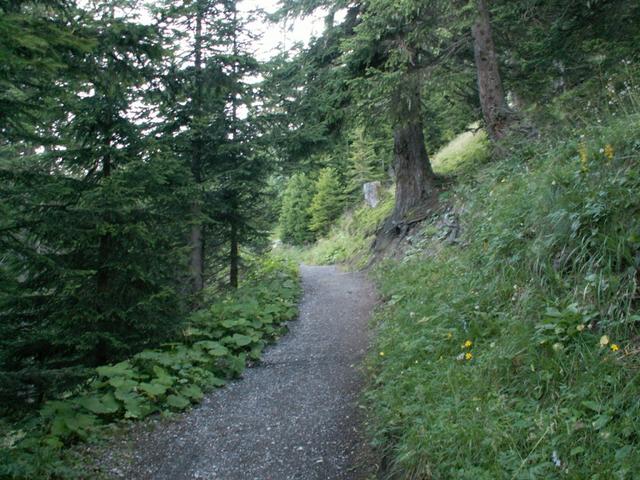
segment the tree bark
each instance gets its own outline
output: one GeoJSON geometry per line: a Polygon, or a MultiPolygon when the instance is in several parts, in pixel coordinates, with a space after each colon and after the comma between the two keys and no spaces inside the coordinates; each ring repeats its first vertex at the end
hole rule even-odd
{"type": "Polygon", "coordinates": [[[488,8],[486,0],[477,0],[477,17],[472,29],[472,34],[474,41],[474,53],[477,73],[479,96],[483,116],[489,137],[495,141],[503,137],[508,126],[508,110],[499,70],[498,62],[494,44],[488,8]]]}
{"type": "MultiPolygon", "coordinates": [[[[98,295],[108,293],[110,276],[108,264],[112,248],[112,238],[111,234],[107,233],[100,236],[99,240],[98,255],[98,263],[96,279],[98,295]]],[[[105,155],[102,162],[102,176],[105,180],[110,177],[112,168],[110,155],[105,155]]],[[[107,148],[110,148],[111,143],[110,138],[107,142],[107,148]]],[[[110,220],[108,213],[107,215],[107,221],[110,220]]]]}
{"type": "MultiPolygon", "coordinates": [[[[229,219],[230,223],[230,228],[229,283],[232,288],[237,289],[239,282],[239,236],[237,220],[237,210],[238,205],[235,193],[232,193],[232,201],[230,202],[231,214],[229,219]]],[[[238,14],[235,2],[233,4],[233,28],[234,34],[233,39],[232,50],[234,57],[233,67],[234,81],[238,81],[238,64],[236,59],[238,58],[238,14]]],[[[232,100],[232,133],[234,142],[239,142],[239,138],[237,124],[238,119],[237,108],[237,95],[234,93],[232,100]]]]}
{"type": "Polygon", "coordinates": [[[191,285],[192,293],[198,293],[204,288],[204,243],[203,226],[200,218],[202,211],[200,204],[194,203],[191,208],[191,214],[194,220],[191,228],[189,245],[191,249],[190,258],[190,265],[191,285]]]}
{"type": "Polygon", "coordinates": [[[396,223],[401,223],[407,215],[433,198],[434,192],[434,176],[426,150],[421,121],[414,121],[410,123],[397,125],[394,132],[394,146],[396,182],[395,205],[392,220],[396,223]]]}

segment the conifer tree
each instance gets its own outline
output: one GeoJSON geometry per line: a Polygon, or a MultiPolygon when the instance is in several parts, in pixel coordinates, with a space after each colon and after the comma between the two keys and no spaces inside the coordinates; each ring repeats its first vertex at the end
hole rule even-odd
{"type": "Polygon", "coordinates": [[[60,107],[39,118],[39,137],[25,136],[23,142],[30,147],[2,162],[0,194],[12,214],[0,233],[3,256],[3,273],[15,294],[2,298],[0,364],[15,395],[30,391],[41,397],[52,389],[63,389],[83,375],[84,368],[115,360],[172,335],[179,328],[182,309],[176,281],[180,256],[174,218],[181,215],[178,200],[186,180],[178,164],[158,153],[155,143],[144,134],[144,125],[133,116],[133,102],[141,101],[151,65],[159,59],[160,51],[154,29],[131,22],[113,1],[106,7],[100,4],[88,12],[72,10],[76,30],[91,48],[68,58],[66,66],[56,72],[56,82],[65,86],[65,95],[54,92],[60,107]]]}
{"type": "Polygon", "coordinates": [[[283,194],[279,225],[282,240],[287,243],[299,245],[312,241],[314,237],[309,227],[311,219],[310,209],[312,200],[314,195],[314,183],[303,173],[297,173],[291,177],[283,194]]]}
{"type": "Polygon", "coordinates": [[[368,182],[384,180],[388,174],[386,172],[388,164],[386,157],[387,153],[379,144],[380,143],[373,140],[362,127],[357,127],[349,134],[348,164],[346,174],[349,179],[347,189],[347,193],[352,197],[360,199],[363,185],[368,182]]]}
{"type": "Polygon", "coordinates": [[[331,225],[341,215],[344,204],[344,199],[343,190],[338,178],[337,172],[332,168],[324,168],[320,172],[314,188],[315,192],[310,204],[309,211],[310,219],[308,228],[318,236],[323,235],[327,233],[331,225]]]}

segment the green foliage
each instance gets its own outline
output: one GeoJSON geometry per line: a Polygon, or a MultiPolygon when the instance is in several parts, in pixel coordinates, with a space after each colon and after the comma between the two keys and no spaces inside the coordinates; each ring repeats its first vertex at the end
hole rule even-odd
{"type": "Polygon", "coordinates": [[[283,194],[279,225],[281,237],[284,242],[299,245],[309,242],[313,239],[313,234],[310,229],[311,215],[310,210],[311,204],[314,194],[314,183],[303,173],[297,173],[291,177],[283,194]]]}
{"type": "Polygon", "coordinates": [[[364,268],[371,259],[371,247],[380,228],[393,209],[394,203],[393,191],[383,191],[380,203],[376,208],[372,208],[362,203],[352,210],[348,210],[333,226],[326,237],[320,239],[308,250],[301,255],[301,260],[314,264],[325,264],[348,263],[357,268],[364,268]]]}
{"type": "Polygon", "coordinates": [[[55,478],[69,468],[61,458],[64,447],[74,442],[88,439],[101,433],[100,427],[122,419],[139,420],[158,412],[181,411],[200,401],[207,390],[225,385],[226,380],[240,376],[249,362],[257,361],[263,348],[287,331],[285,322],[294,319],[297,313],[297,302],[301,292],[296,265],[273,258],[264,260],[258,269],[254,270],[241,287],[207,307],[193,313],[182,337],[176,341],[154,349],[144,350],[129,359],[113,365],[98,367],[93,378],[77,391],[66,393],[61,399],[48,401],[40,410],[38,418],[31,418],[2,431],[3,448],[0,452],[0,477],[5,478],[55,478]]]}
{"type": "MultiPolygon", "coordinates": [[[[588,478],[633,478],[640,467],[638,449],[639,382],[637,285],[639,216],[638,187],[640,118],[633,114],[602,127],[564,131],[548,141],[512,138],[503,148],[509,150],[505,159],[477,167],[453,189],[465,233],[460,244],[453,246],[430,244],[424,255],[407,259],[400,264],[385,263],[376,269],[385,304],[378,313],[379,334],[369,364],[373,384],[367,394],[373,438],[397,478],[523,479],[588,478]]],[[[428,224],[424,231],[438,227],[428,224]]]]}
{"type": "MultiPolygon", "coordinates": [[[[160,50],[154,28],[133,23],[124,18],[112,20],[105,5],[96,7],[92,13],[73,10],[76,35],[87,39],[81,56],[65,57],[65,68],[56,69],[50,83],[66,85],[63,93],[54,89],[41,93],[43,101],[61,104],[40,117],[38,105],[30,105],[38,137],[21,130],[14,136],[2,130],[1,144],[8,140],[14,147],[0,152],[0,193],[7,214],[0,219],[1,281],[7,294],[0,295],[0,406],[3,411],[36,406],[41,402],[65,390],[85,377],[92,367],[122,358],[165,339],[181,328],[175,318],[184,318],[186,301],[179,292],[184,259],[180,237],[184,232],[178,221],[190,190],[186,174],[174,157],[167,156],[128,111],[135,101],[142,101],[141,86],[149,80],[149,63],[159,60],[160,50]]],[[[69,12],[51,8],[51,23],[63,22],[69,12]]],[[[22,12],[29,21],[40,21],[40,6],[22,12]]]]}
{"type": "Polygon", "coordinates": [[[319,176],[315,183],[314,190],[314,194],[309,209],[310,220],[309,223],[309,229],[317,235],[323,235],[328,231],[332,223],[338,218],[344,207],[344,197],[343,188],[341,184],[336,171],[331,168],[325,168],[320,171],[319,176]]]}
{"type": "MultiPolygon", "coordinates": [[[[435,172],[441,174],[449,174],[454,173],[458,175],[464,172],[465,168],[474,168],[488,159],[489,153],[489,146],[486,134],[482,129],[475,132],[471,131],[467,131],[459,135],[437,152],[432,159],[432,165],[435,172]]],[[[477,125],[471,125],[470,129],[477,128],[477,125]]]]}
{"type": "Polygon", "coordinates": [[[391,161],[391,149],[386,145],[381,142],[374,139],[368,134],[364,128],[360,127],[355,129],[351,132],[348,154],[348,165],[346,171],[346,175],[348,178],[348,184],[346,190],[350,196],[359,200],[362,194],[362,188],[365,183],[375,181],[381,181],[387,178],[387,170],[389,169],[391,161]]]}
{"type": "Polygon", "coordinates": [[[527,1],[501,0],[493,3],[493,20],[496,26],[494,31],[499,51],[509,51],[509,56],[503,55],[505,84],[528,104],[542,104],[557,95],[572,90],[586,81],[605,76],[620,67],[620,62],[637,62],[637,45],[639,33],[635,26],[640,18],[640,5],[632,0],[616,0],[612,2],[600,0],[567,3],[561,0],[555,0],[533,4],[527,1]]]}
{"type": "Polygon", "coordinates": [[[72,57],[86,55],[95,45],[96,39],[83,29],[69,29],[66,21],[71,21],[74,13],[65,1],[7,1],[0,3],[0,60],[3,66],[0,76],[0,109],[3,113],[0,123],[0,146],[4,146],[4,140],[20,141],[27,137],[35,137],[41,134],[37,127],[42,125],[44,118],[50,119],[52,113],[58,110],[57,100],[65,96],[64,86],[56,84],[55,80],[72,68],[72,57]]]}

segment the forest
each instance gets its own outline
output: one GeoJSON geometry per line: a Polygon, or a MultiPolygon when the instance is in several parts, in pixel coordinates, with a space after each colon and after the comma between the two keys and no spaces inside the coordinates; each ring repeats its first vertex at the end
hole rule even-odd
{"type": "Polygon", "coordinates": [[[371,323],[373,338],[363,367],[367,380],[362,396],[368,435],[380,479],[635,479],[640,463],[640,2],[629,0],[279,0],[273,9],[248,0],[0,0],[0,479],[99,478],[78,446],[111,436],[114,426],[186,411],[260,361],[263,350],[287,334],[287,322],[296,318],[302,291],[298,264],[340,264],[346,269],[368,271],[381,297],[371,323]],[[267,58],[256,51],[261,38],[255,22],[271,30],[312,19],[322,24],[321,33],[305,42],[281,45],[267,58]],[[375,187],[376,204],[363,203],[363,185],[375,187]]]}

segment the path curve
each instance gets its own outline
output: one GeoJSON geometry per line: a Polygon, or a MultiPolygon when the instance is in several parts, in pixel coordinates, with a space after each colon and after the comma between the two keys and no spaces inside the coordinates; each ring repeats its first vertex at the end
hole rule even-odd
{"type": "Polygon", "coordinates": [[[368,344],[367,325],[375,300],[374,289],[361,273],[342,273],[334,267],[301,266],[301,272],[304,291],[299,319],[290,324],[290,332],[266,352],[260,365],[246,371],[242,379],[208,395],[200,405],[173,422],[160,422],[151,430],[140,429],[128,439],[131,449],[113,449],[108,462],[110,475],[130,479],[174,480],[189,479],[261,480],[363,480],[372,472],[371,454],[362,435],[362,420],[357,403],[364,382],[360,366],[368,344]]]}

